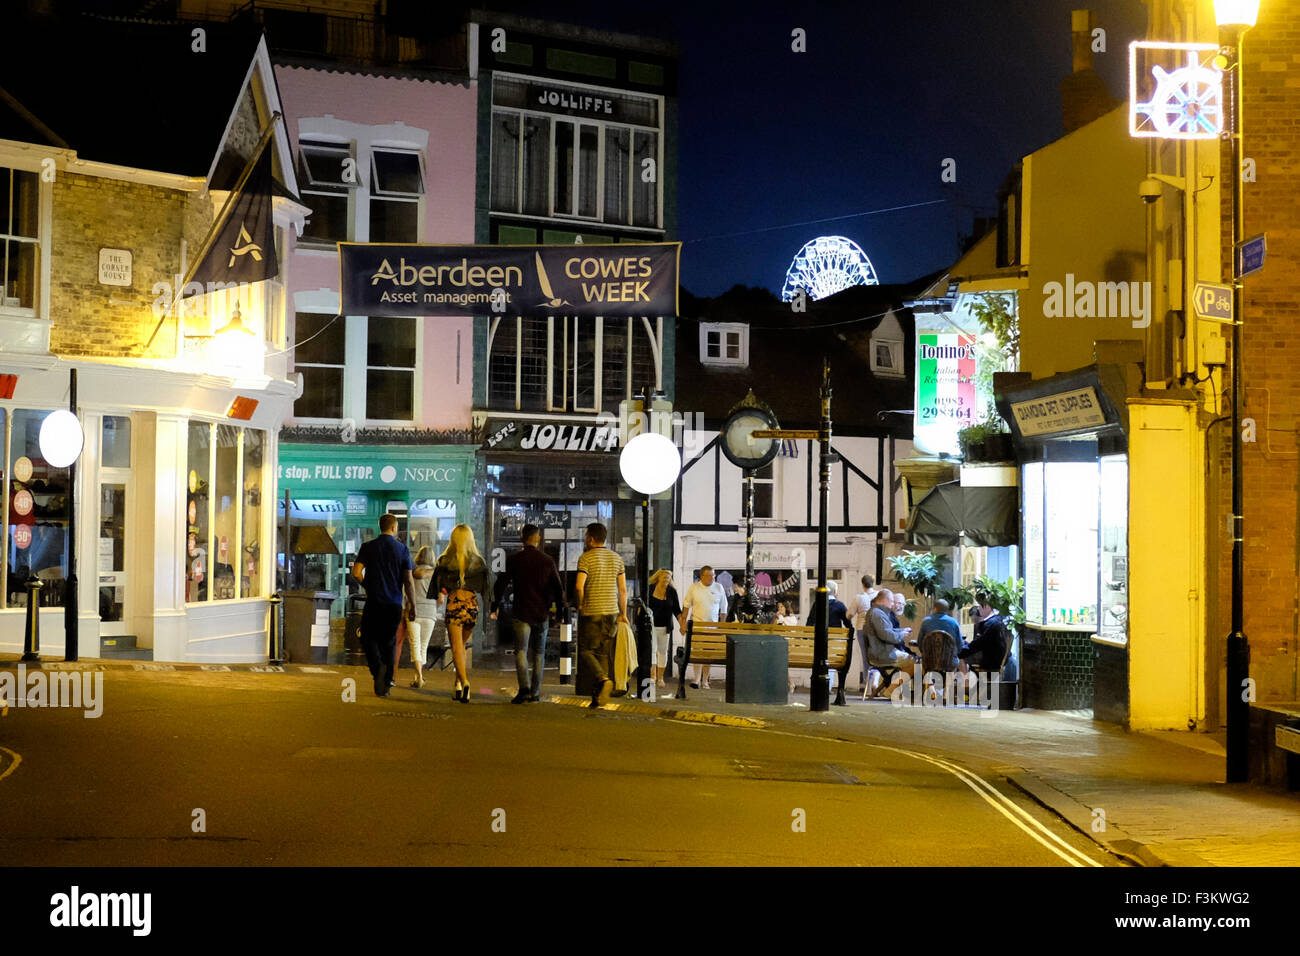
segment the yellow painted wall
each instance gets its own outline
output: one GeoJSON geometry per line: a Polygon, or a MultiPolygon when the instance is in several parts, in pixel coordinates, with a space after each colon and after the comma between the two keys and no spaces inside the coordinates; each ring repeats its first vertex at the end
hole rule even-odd
{"type": "Polygon", "coordinates": [[[1129,606],[1130,729],[1188,730],[1190,719],[1202,723],[1206,714],[1202,673],[1205,633],[1204,597],[1206,584],[1204,540],[1201,529],[1204,515],[1204,445],[1192,403],[1130,401],[1129,606]]]}
{"type": "Polygon", "coordinates": [[[1092,364],[1096,339],[1144,339],[1144,330],[1132,327],[1133,318],[1083,318],[1044,316],[1045,285],[1050,282],[1065,283],[1067,274],[1073,274],[1076,282],[1140,282],[1146,279],[1146,231],[1144,207],[1137,194],[1146,169],[1145,147],[1128,135],[1126,106],[1110,113],[1025,158],[1024,179],[1029,223],[1025,230],[1029,288],[1020,296],[1021,368],[1038,378],[1092,364]]]}

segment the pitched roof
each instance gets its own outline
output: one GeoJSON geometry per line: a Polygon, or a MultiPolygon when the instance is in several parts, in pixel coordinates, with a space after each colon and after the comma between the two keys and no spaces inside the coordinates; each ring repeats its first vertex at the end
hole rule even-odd
{"type": "Polygon", "coordinates": [[[837,433],[887,433],[910,438],[912,430],[911,416],[881,413],[913,408],[914,323],[911,311],[902,305],[934,281],[934,275],[903,285],[858,286],[818,301],[809,301],[806,313],[797,313],[765,289],[737,287],[714,299],[700,299],[682,291],[677,331],[675,405],[683,411],[703,412],[709,425],[717,425],[750,388],[773,409],[783,427],[816,428],[820,414],[820,390],[823,358],[830,360],[833,430],[837,433]],[[740,322],[749,325],[749,365],[743,368],[707,366],[700,361],[699,328],[701,322],[740,322]],[[871,336],[891,312],[902,330],[904,377],[883,376],[871,371],[871,336]]]}
{"type": "Polygon", "coordinates": [[[0,96],[0,137],[53,145],[49,132],[87,160],[196,177],[207,177],[257,50],[261,30],[215,23],[204,23],[206,52],[193,52],[192,24],[138,22],[87,16],[17,20],[5,24],[5,56],[0,59],[0,86],[21,106],[16,109],[0,96]],[[20,120],[24,115],[37,117],[46,130],[20,120]]]}

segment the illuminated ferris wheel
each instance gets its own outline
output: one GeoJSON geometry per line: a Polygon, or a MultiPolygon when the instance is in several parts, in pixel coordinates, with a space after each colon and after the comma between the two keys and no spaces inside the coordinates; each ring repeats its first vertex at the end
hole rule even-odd
{"type": "Polygon", "coordinates": [[[810,241],[799,250],[788,269],[781,295],[782,301],[792,301],[799,290],[803,289],[813,301],[825,298],[851,286],[877,284],[879,280],[867,255],[854,241],[841,236],[822,236],[810,241]]]}

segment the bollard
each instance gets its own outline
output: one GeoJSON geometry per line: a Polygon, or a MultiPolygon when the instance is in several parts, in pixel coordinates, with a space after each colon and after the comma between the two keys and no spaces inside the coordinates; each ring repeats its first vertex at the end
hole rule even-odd
{"type": "Polygon", "coordinates": [[[27,581],[27,610],[24,649],[21,661],[26,662],[40,662],[39,651],[39,592],[42,587],[41,583],[37,578],[33,577],[27,581]]]}
{"type": "Polygon", "coordinates": [[[270,616],[268,664],[278,666],[283,664],[283,654],[281,636],[281,597],[279,592],[274,592],[270,599],[270,616]]]}
{"type": "Polygon", "coordinates": [[[560,676],[560,684],[565,685],[573,683],[574,665],[574,651],[573,626],[571,622],[567,621],[560,625],[560,656],[559,660],[560,676]]]}

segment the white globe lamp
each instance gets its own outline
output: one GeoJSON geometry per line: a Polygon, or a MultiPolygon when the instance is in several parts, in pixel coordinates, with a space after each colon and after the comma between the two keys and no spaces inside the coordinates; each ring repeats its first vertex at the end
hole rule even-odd
{"type": "Polygon", "coordinates": [[[647,496],[664,492],[674,484],[681,470],[681,460],[676,446],[671,439],[659,433],[645,432],[632,438],[623,449],[620,455],[620,471],[625,482],[636,491],[647,496]]]}
{"type": "Polygon", "coordinates": [[[39,434],[39,443],[42,455],[51,466],[58,468],[67,467],[77,460],[82,450],[84,441],[82,429],[76,416],[70,410],[60,409],[49,414],[42,423],[39,434]]]}

